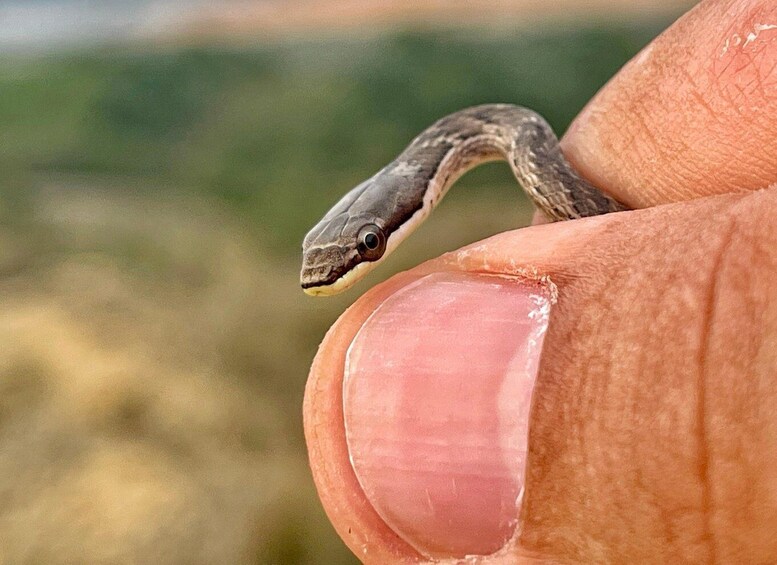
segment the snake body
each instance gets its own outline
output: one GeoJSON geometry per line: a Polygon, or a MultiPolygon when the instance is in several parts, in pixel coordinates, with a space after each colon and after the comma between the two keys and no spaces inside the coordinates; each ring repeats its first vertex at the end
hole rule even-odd
{"type": "Polygon", "coordinates": [[[503,159],[508,162],[515,176],[536,206],[553,221],[567,220],[625,210],[624,206],[589,183],[576,172],[562,154],[558,139],[547,122],[538,113],[522,107],[505,104],[490,104],[468,108],[444,117],[418,135],[398,157],[377,173],[347,193],[310,231],[304,239],[301,285],[305,292],[315,295],[333,294],[350,287],[383,259],[428,216],[454,182],[467,171],[482,163],[503,159]]]}

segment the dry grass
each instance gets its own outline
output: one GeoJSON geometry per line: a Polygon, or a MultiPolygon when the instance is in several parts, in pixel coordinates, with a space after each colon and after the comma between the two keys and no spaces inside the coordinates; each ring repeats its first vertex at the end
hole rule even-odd
{"type": "MultiPolygon", "coordinates": [[[[328,325],[361,290],[336,299],[310,299],[297,289],[297,264],[268,254],[250,228],[212,202],[169,193],[132,195],[130,188],[95,189],[89,184],[64,187],[56,183],[33,198],[29,211],[0,229],[0,460],[0,563],[347,563],[353,560],[324,519],[308,472],[301,427],[302,393],[309,363],[328,325]]],[[[515,205],[516,192],[483,187],[492,197],[464,190],[452,195],[420,237],[413,237],[378,275],[385,277],[397,268],[528,220],[528,210],[515,205]]]]}
{"type": "Polygon", "coordinates": [[[304,376],[315,338],[314,329],[302,333],[293,320],[304,321],[294,285],[285,289],[257,251],[250,235],[204,204],[182,199],[129,198],[101,192],[50,190],[36,200],[31,224],[0,232],[4,271],[0,309],[0,493],[0,563],[186,563],[317,562],[321,554],[336,561],[347,560],[318,507],[302,449],[299,411],[304,376]],[[282,382],[294,374],[297,382],[282,382]]]}

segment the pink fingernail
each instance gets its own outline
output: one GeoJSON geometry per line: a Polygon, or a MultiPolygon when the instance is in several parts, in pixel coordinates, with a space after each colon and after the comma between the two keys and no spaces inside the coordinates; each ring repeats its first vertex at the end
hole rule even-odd
{"type": "Polygon", "coordinates": [[[524,479],[529,411],[550,304],[546,288],[518,279],[462,273],[438,273],[424,278],[392,295],[367,320],[349,348],[345,369],[344,402],[346,436],[352,465],[368,500],[389,527],[423,555],[440,558],[492,554],[504,546],[516,529],[524,479]]]}

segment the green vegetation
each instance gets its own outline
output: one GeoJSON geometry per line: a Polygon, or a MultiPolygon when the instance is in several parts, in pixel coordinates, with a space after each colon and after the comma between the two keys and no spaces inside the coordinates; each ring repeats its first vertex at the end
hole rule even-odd
{"type": "Polygon", "coordinates": [[[505,100],[535,108],[560,131],[605,81],[660,29],[657,25],[637,28],[560,30],[505,38],[479,39],[475,33],[409,33],[362,42],[350,41],[280,45],[239,51],[222,48],[192,48],[164,51],[125,51],[89,52],[1,64],[0,69],[0,163],[5,172],[69,173],[127,177],[146,185],[161,185],[219,196],[259,225],[268,241],[286,251],[296,250],[301,235],[318,214],[350,185],[384,164],[421,129],[444,114],[472,104],[505,100]]]}
{"type": "MultiPolygon", "coordinates": [[[[0,67],[0,283],[5,300],[0,304],[3,379],[12,385],[0,401],[0,490],[11,501],[0,513],[0,538],[18,541],[3,551],[13,561],[340,563],[353,561],[320,511],[306,466],[300,412],[307,367],[326,328],[365,285],[342,298],[313,301],[297,290],[298,248],[305,231],[346,190],[390,160],[416,133],[440,116],[472,104],[502,101],[532,106],[561,132],[596,90],[664,26],[659,23],[632,27],[538,30],[506,37],[469,32],[409,32],[363,40],[310,41],[254,47],[120,48],[1,60],[0,67]]],[[[469,176],[462,184],[483,190],[455,190],[423,232],[429,237],[411,239],[378,277],[434,254],[520,224],[530,210],[515,204],[518,193],[506,167],[488,167],[469,176]]]]}

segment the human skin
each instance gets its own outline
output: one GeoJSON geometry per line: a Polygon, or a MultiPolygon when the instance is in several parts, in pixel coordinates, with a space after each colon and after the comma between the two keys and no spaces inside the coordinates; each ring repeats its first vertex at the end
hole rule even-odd
{"type": "Polygon", "coordinates": [[[493,552],[468,563],[679,563],[688,562],[777,563],[777,303],[777,187],[777,123],[777,5],[770,0],[701,2],[630,62],[586,107],[563,139],[563,150],[583,175],[636,211],[569,222],[539,225],[503,234],[423,264],[368,291],[331,327],[313,363],[304,402],[305,429],[313,475],[325,510],[344,542],[366,563],[440,561],[493,552]],[[555,298],[532,380],[470,388],[469,373],[505,354],[504,329],[525,340],[525,326],[500,311],[518,312],[532,293],[555,298]],[[432,388],[416,374],[431,356],[445,378],[469,391],[458,395],[445,387],[432,388]],[[512,409],[515,422],[528,425],[524,457],[505,444],[505,422],[512,409]],[[436,427],[423,419],[444,404],[454,416],[436,427]],[[449,295],[469,305],[471,320],[451,315],[449,295]],[[453,477],[466,477],[474,488],[441,490],[453,477]],[[429,495],[415,508],[414,497],[402,498],[403,488],[429,495]],[[395,398],[401,399],[402,414],[380,412],[395,398]],[[490,492],[508,493],[501,506],[491,504],[490,492]],[[490,518],[514,511],[515,524],[490,518]],[[513,509],[510,496],[522,486],[524,495],[513,509]],[[472,413],[490,428],[472,430],[472,413]],[[473,522],[472,537],[455,527],[473,522]],[[410,478],[397,487],[397,467],[410,478]],[[527,390],[532,396],[530,409],[522,400],[527,390]],[[431,470],[426,459],[441,463],[431,470]]]}

